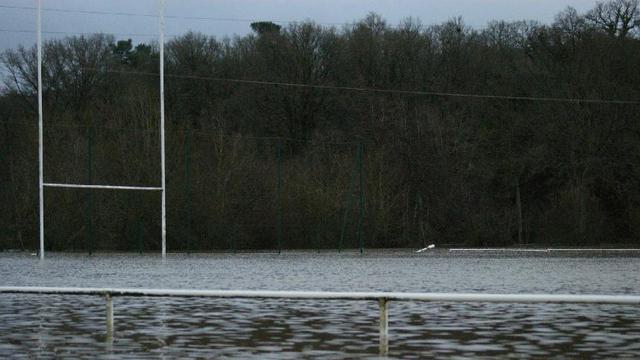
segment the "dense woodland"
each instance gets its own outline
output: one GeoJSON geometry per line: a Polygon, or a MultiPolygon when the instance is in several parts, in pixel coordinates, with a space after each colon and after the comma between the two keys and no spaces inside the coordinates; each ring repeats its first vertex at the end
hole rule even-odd
{"type": "MultiPolygon", "coordinates": [[[[376,13],[343,27],[329,27],[309,22],[290,24],[252,23],[250,35],[222,39],[191,32],[166,42],[166,113],[168,244],[169,251],[318,248],[325,249],[364,247],[416,247],[428,243],[475,246],[640,244],[640,7],[637,0],[616,0],[597,4],[586,14],[567,7],[550,25],[532,21],[492,22],[482,29],[470,28],[459,17],[438,25],[425,25],[413,17],[393,26],[376,13]]],[[[138,44],[101,34],[48,40],[44,46],[45,182],[160,186],[159,56],[157,43],[138,44]]],[[[36,249],[38,244],[37,71],[35,47],[6,50],[0,59],[7,71],[0,105],[0,249],[36,249]]],[[[46,188],[45,197],[47,249],[157,251],[160,247],[160,195],[156,192],[96,191],[46,188]]]]}

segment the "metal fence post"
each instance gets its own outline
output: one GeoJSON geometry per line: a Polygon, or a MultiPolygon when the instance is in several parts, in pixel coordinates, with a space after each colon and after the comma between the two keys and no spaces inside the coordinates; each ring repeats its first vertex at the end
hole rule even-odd
{"type": "Polygon", "coordinates": [[[106,304],[106,318],[107,338],[107,342],[111,342],[113,341],[114,329],[114,322],[113,301],[110,293],[105,294],[106,304]]]}
{"type": "Polygon", "coordinates": [[[363,164],[364,160],[364,145],[361,141],[358,146],[358,158],[357,165],[358,163],[359,181],[359,203],[358,218],[357,233],[359,246],[361,255],[364,254],[364,241],[362,232],[364,217],[365,205],[364,182],[363,164]]]}
{"type": "Polygon", "coordinates": [[[185,125],[184,132],[184,178],[184,190],[186,209],[187,213],[186,218],[187,225],[186,230],[186,249],[187,253],[190,253],[192,249],[193,219],[193,213],[192,209],[193,205],[191,182],[191,139],[189,130],[185,125]]]}
{"type": "Polygon", "coordinates": [[[380,335],[379,350],[380,356],[387,356],[389,351],[388,326],[388,300],[385,298],[379,298],[380,313],[379,326],[379,337],[380,335]]]}
{"type": "MultiPolygon", "coordinates": [[[[93,191],[89,189],[86,193],[86,227],[85,240],[89,255],[92,255],[94,246],[93,244],[94,240],[93,215],[93,191]]],[[[87,129],[87,150],[86,168],[87,184],[92,185],[93,183],[93,146],[95,134],[95,128],[92,126],[87,129]]]]}
{"type": "Polygon", "coordinates": [[[136,233],[137,233],[137,242],[139,254],[142,255],[144,251],[144,241],[143,236],[144,238],[144,232],[142,220],[138,217],[136,233]]]}
{"type": "Polygon", "coordinates": [[[354,190],[358,168],[358,164],[360,148],[358,145],[355,165],[352,169],[349,181],[348,188],[345,200],[345,209],[343,218],[342,227],[341,233],[338,245],[338,252],[341,252],[343,247],[346,235],[347,228],[350,223],[349,211],[352,210],[352,203],[354,194],[354,190]]]}
{"type": "Polygon", "coordinates": [[[277,236],[278,254],[281,254],[282,250],[283,234],[283,150],[284,144],[282,138],[278,139],[276,154],[277,152],[277,236]]]}

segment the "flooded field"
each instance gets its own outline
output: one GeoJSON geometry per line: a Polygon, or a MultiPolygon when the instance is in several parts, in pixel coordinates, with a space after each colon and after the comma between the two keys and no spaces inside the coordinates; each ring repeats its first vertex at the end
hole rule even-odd
{"type": "MultiPolygon", "coordinates": [[[[410,250],[369,251],[365,256],[349,253],[292,252],[283,254],[170,254],[164,262],[158,255],[104,254],[93,256],[49,253],[44,262],[23,254],[0,254],[0,286],[48,286],[198,289],[439,292],[585,294],[640,294],[640,253],[452,253],[443,249],[417,255],[410,250]]],[[[96,297],[66,296],[0,295],[0,357],[96,357],[138,358],[179,357],[333,358],[376,357],[378,353],[378,306],[375,302],[299,301],[208,299],[115,298],[115,338],[112,344],[105,341],[104,300],[96,297]]],[[[549,357],[632,358],[640,356],[640,320],[638,307],[610,305],[390,303],[390,358],[458,357],[545,358],[549,357]]]]}

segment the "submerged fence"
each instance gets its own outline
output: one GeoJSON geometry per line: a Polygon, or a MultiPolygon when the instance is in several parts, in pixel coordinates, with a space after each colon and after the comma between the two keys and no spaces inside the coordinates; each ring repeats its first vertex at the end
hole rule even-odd
{"type": "Polygon", "coordinates": [[[389,303],[398,301],[425,302],[503,303],[546,303],[569,304],[597,304],[640,305],[640,296],[614,295],[559,295],[525,294],[465,294],[443,293],[405,293],[383,292],[316,292],[294,291],[270,291],[176,290],[141,289],[38,287],[0,287],[0,293],[11,294],[70,295],[95,296],[106,297],[106,321],[107,341],[112,342],[114,335],[114,312],[113,297],[174,297],[191,298],[195,297],[218,298],[247,299],[325,300],[360,301],[377,301],[380,307],[379,320],[379,351],[382,356],[388,355],[389,349],[389,303]]]}
{"type": "MultiPolygon", "coordinates": [[[[331,249],[358,248],[362,253],[365,248],[367,159],[365,143],[360,141],[301,140],[292,138],[243,136],[218,130],[171,128],[167,130],[167,191],[168,251],[192,251],[266,249],[280,252],[285,249],[331,249]]],[[[45,144],[49,145],[45,158],[45,183],[51,185],[45,196],[47,250],[72,251],[117,250],[152,252],[160,250],[160,233],[159,198],[154,191],[111,191],[111,187],[122,184],[133,185],[137,189],[160,190],[157,180],[160,171],[154,150],[158,145],[157,130],[57,125],[45,127],[45,144]],[[90,184],[86,186],[64,187],[55,184],[90,184]]],[[[13,205],[0,211],[0,248],[36,248],[32,241],[38,222],[31,212],[22,213],[37,205],[33,169],[20,166],[36,160],[31,142],[20,143],[17,139],[35,139],[35,127],[27,124],[10,124],[0,135],[7,142],[0,149],[0,163],[10,170],[1,178],[0,198],[13,205]]]]}
{"type": "MultiPolygon", "coordinates": [[[[404,247],[421,248],[433,243],[464,247],[525,245],[529,243],[562,246],[584,245],[587,227],[596,224],[617,224],[605,221],[581,222],[571,216],[579,199],[569,186],[555,192],[532,181],[527,184],[537,188],[521,189],[526,205],[522,215],[514,195],[516,190],[502,172],[442,154],[421,149],[426,143],[351,138],[334,134],[313,134],[307,139],[242,135],[230,129],[199,128],[172,120],[166,132],[167,248],[169,252],[266,250],[276,252],[294,249],[331,250],[404,247]],[[556,205],[545,202],[560,198],[556,205]]],[[[46,185],[56,185],[45,192],[46,251],[130,251],[161,253],[160,183],[158,130],[140,120],[108,126],[80,125],[61,116],[49,121],[44,130],[46,185]],[[151,191],[112,191],[100,185],[130,185],[151,191]],[[92,188],[63,188],[59,184],[91,184],[92,188]]],[[[0,120],[0,189],[0,248],[37,250],[38,228],[37,141],[37,124],[16,120],[0,120]]],[[[592,196],[589,209],[594,219],[602,208],[592,196]]],[[[623,240],[638,238],[606,236],[624,246],[638,247],[623,240]]],[[[599,237],[609,233],[592,232],[599,237]]],[[[615,226],[620,229],[640,228],[615,226]]]]}

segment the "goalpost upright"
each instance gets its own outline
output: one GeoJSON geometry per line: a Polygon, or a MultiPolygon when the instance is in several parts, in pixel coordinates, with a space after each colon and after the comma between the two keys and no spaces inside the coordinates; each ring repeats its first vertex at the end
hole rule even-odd
{"type": "Polygon", "coordinates": [[[38,150],[39,172],[39,226],[40,246],[39,253],[40,259],[44,259],[44,192],[43,169],[43,100],[42,77],[42,4],[42,0],[37,0],[37,50],[38,98],[38,150]]]}
{"type": "Polygon", "coordinates": [[[37,0],[37,19],[36,23],[37,45],[38,121],[38,154],[39,170],[38,177],[39,199],[39,258],[44,260],[44,250],[45,246],[44,231],[44,187],[59,188],[68,188],[92,190],[114,190],[137,191],[159,191],[161,195],[161,235],[162,257],[166,258],[166,177],[165,154],[165,116],[164,81],[164,17],[165,0],[158,0],[159,12],[159,40],[160,62],[160,135],[161,169],[161,187],[128,186],[85,184],[74,184],[48,183],[44,182],[44,152],[43,129],[43,89],[42,72],[43,68],[42,49],[43,45],[42,38],[42,0],[37,0]]]}
{"type": "Polygon", "coordinates": [[[161,156],[161,183],[162,191],[161,195],[162,199],[161,201],[162,213],[161,217],[162,247],[162,257],[166,258],[166,182],[165,178],[166,174],[165,161],[165,116],[164,81],[164,18],[165,0],[159,0],[159,29],[160,37],[159,41],[160,55],[160,85],[160,112],[161,156]]]}

